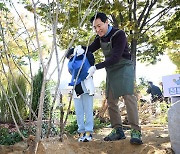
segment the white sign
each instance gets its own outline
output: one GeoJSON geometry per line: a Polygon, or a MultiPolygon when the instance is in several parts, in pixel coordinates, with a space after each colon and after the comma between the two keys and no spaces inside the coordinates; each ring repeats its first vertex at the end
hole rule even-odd
{"type": "Polygon", "coordinates": [[[168,76],[164,76],[162,77],[163,87],[163,93],[164,97],[179,96],[180,96],[180,74],[176,74],[168,76]]]}

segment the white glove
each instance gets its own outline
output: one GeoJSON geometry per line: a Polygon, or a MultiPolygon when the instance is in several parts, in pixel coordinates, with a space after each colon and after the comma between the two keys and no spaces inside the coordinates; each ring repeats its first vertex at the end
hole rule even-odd
{"type": "Polygon", "coordinates": [[[93,77],[94,72],[95,74],[96,68],[95,66],[91,66],[88,71],[89,74],[88,75],[86,78],[87,79],[91,77],[92,75],[93,77]]]}
{"type": "Polygon", "coordinates": [[[77,52],[77,56],[79,56],[83,54],[84,52],[84,50],[81,45],[79,45],[74,48],[74,54],[73,52],[74,56],[77,52]]]}

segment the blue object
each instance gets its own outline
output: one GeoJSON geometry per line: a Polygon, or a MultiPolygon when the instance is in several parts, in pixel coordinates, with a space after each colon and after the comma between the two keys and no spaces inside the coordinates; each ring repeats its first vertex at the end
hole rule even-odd
{"type": "MultiPolygon", "coordinates": [[[[68,67],[69,71],[72,76],[71,81],[69,84],[69,86],[74,86],[77,75],[80,68],[82,64],[83,60],[83,59],[85,55],[84,54],[80,56],[75,55],[72,59],[70,59],[68,63],[68,67]]],[[[84,63],[81,70],[77,80],[76,85],[77,85],[86,78],[88,74],[88,70],[90,67],[89,61],[88,60],[86,56],[84,62],[84,63]]]]}

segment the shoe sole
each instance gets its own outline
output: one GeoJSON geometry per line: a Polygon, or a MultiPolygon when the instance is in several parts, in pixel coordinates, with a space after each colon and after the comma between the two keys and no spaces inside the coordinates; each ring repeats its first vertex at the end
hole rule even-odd
{"type": "Polygon", "coordinates": [[[92,141],[92,139],[90,140],[85,139],[83,142],[88,142],[92,141]]]}
{"type": "Polygon", "coordinates": [[[134,145],[139,145],[143,144],[143,142],[139,143],[135,142],[129,142],[134,145]]]}
{"type": "Polygon", "coordinates": [[[84,140],[78,140],[78,142],[84,142],[84,140]]]}
{"type": "Polygon", "coordinates": [[[141,141],[130,141],[130,143],[136,145],[140,145],[144,143],[141,141]]]}
{"type": "Polygon", "coordinates": [[[122,137],[122,138],[114,140],[109,140],[111,139],[107,140],[104,139],[104,141],[116,141],[126,139],[126,137],[122,137]]]}

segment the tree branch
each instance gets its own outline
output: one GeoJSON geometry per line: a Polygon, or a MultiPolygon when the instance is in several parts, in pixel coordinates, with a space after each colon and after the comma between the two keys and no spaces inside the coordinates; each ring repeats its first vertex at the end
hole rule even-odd
{"type": "Polygon", "coordinates": [[[147,19],[153,6],[156,4],[157,0],[154,0],[154,2],[151,1],[151,3],[149,7],[148,8],[147,13],[146,13],[143,21],[139,29],[140,34],[142,30],[145,25],[147,19]]]}
{"type": "Polygon", "coordinates": [[[145,22],[145,24],[149,23],[149,22],[158,16],[163,13],[171,7],[167,7],[165,8],[158,13],[150,19],[149,20],[145,22]]]}
{"type": "Polygon", "coordinates": [[[153,28],[153,25],[157,23],[159,20],[160,22],[160,20],[166,13],[170,11],[170,10],[171,9],[167,10],[168,11],[163,13],[165,14],[161,14],[161,16],[153,23],[147,28],[146,27],[146,31],[145,29],[143,33],[141,33],[141,36],[145,34],[152,26],[153,28]]]}
{"type": "Polygon", "coordinates": [[[147,0],[147,1],[141,14],[138,19],[138,24],[137,22],[139,28],[140,24],[140,23],[142,20],[146,10],[147,9],[149,4],[149,0],[147,0]]]}
{"type": "Polygon", "coordinates": [[[7,63],[10,73],[12,76],[12,78],[16,86],[19,93],[23,99],[26,104],[29,108],[32,113],[37,120],[37,117],[30,106],[29,105],[25,98],[24,97],[21,90],[20,89],[15,79],[13,74],[9,63],[9,59],[7,55],[8,55],[7,50],[8,50],[8,46],[6,44],[4,36],[3,28],[1,22],[0,23],[1,31],[1,35],[3,43],[5,54],[5,58],[6,56],[7,63]]]}

